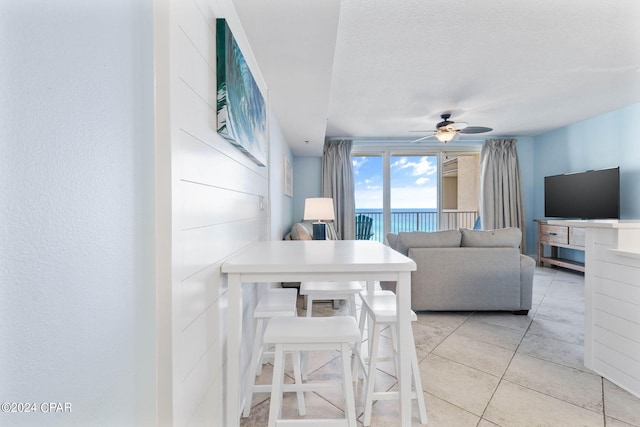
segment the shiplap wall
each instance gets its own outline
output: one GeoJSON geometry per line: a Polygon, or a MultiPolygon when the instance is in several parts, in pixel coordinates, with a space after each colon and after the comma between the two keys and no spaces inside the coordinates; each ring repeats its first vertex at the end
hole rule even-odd
{"type": "Polygon", "coordinates": [[[640,333],[640,260],[637,256],[638,244],[640,233],[633,229],[614,229],[588,228],[586,245],[585,324],[585,366],[599,373],[619,386],[636,395],[640,394],[640,344],[638,340],[640,333]]]}
{"type": "MultiPolygon", "coordinates": [[[[168,126],[170,153],[171,198],[170,241],[167,248],[171,262],[170,305],[172,320],[171,346],[172,418],[174,426],[224,425],[224,368],[226,360],[226,280],[220,273],[220,265],[226,258],[259,240],[266,240],[282,231],[271,225],[270,173],[278,174],[282,167],[282,155],[291,155],[275,121],[270,113],[270,152],[277,152],[277,158],[270,154],[268,167],[260,167],[216,133],[216,68],[215,19],[233,11],[231,2],[202,0],[167,0],[168,62],[168,126]]],[[[242,342],[245,349],[241,367],[248,363],[252,332],[252,313],[257,297],[256,286],[244,286],[244,317],[246,332],[242,342]]],[[[225,16],[267,101],[267,93],[241,29],[231,17],[225,16]]],[[[275,198],[276,224],[283,224],[282,202],[282,195],[275,198]]]]}

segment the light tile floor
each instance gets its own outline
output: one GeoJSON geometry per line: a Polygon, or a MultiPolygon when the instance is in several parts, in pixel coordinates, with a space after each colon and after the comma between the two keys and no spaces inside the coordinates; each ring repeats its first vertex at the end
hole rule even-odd
{"type": "MultiPolygon", "coordinates": [[[[429,420],[427,426],[466,427],[577,426],[640,427],[640,400],[583,366],[584,314],[583,275],[565,270],[537,267],[534,280],[533,299],[534,306],[527,316],[496,312],[418,312],[418,321],[412,324],[429,420]]],[[[342,418],[343,405],[341,392],[305,393],[308,417],[342,418]]],[[[309,361],[310,379],[321,379],[339,372],[337,354],[312,354],[309,361]]],[[[397,426],[398,404],[394,400],[374,403],[371,426],[397,426]]],[[[242,418],[241,426],[266,426],[269,407],[268,394],[255,394],[250,418],[242,418]]],[[[377,389],[391,389],[396,385],[393,363],[379,363],[377,389]]],[[[330,303],[315,303],[314,315],[343,315],[348,308],[343,304],[335,311],[330,303]]],[[[288,418],[298,418],[294,394],[286,394],[283,415],[288,418]]],[[[391,345],[388,331],[383,331],[381,340],[384,344],[382,354],[389,354],[391,345]]],[[[271,365],[266,365],[258,382],[269,383],[271,378],[271,365]]],[[[414,425],[420,425],[417,419],[417,408],[414,403],[414,425]]],[[[301,298],[299,304],[300,315],[304,315],[301,298]]],[[[355,401],[359,402],[360,394],[357,389],[355,401]]]]}

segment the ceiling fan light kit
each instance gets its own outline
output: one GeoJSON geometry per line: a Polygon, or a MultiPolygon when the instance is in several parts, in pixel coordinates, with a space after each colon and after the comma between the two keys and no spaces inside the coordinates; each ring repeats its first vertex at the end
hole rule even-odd
{"type": "Polygon", "coordinates": [[[435,136],[439,141],[443,143],[447,143],[453,140],[457,134],[457,131],[454,129],[449,129],[445,127],[441,128],[440,128],[436,131],[435,136]]]}

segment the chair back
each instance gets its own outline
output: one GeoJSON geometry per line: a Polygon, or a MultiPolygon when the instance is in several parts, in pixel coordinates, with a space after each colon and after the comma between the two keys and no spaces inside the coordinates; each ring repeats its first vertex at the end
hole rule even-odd
{"type": "Polygon", "coordinates": [[[356,216],[356,240],[368,240],[374,235],[371,231],[373,218],[365,215],[360,214],[356,216]]]}

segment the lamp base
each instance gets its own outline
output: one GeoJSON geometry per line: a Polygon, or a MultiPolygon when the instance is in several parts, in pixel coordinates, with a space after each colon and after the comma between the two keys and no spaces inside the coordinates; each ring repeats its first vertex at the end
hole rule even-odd
{"type": "Polygon", "coordinates": [[[326,224],[324,223],[313,223],[313,240],[326,240],[326,224]]]}

